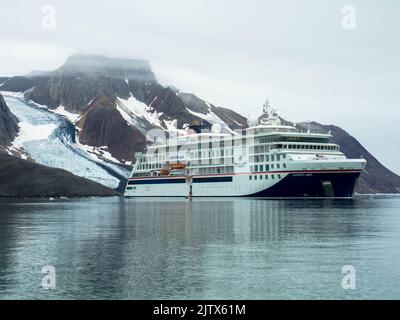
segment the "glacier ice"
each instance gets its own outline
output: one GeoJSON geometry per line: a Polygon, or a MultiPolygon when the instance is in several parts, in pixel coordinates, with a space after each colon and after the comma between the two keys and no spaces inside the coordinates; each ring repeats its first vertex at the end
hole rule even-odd
{"type": "Polygon", "coordinates": [[[23,150],[38,163],[51,167],[64,169],[76,175],[95,181],[112,188],[118,188],[121,179],[129,177],[129,171],[117,164],[110,163],[99,158],[94,154],[88,152],[88,148],[77,141],[75,135],[75,126],[66,117],[64,110],[58,109],[55,114],[46,108],[30,101],[24,100],[23,94],[11,94],[3,92],[4,98],[11,111],[19,120],[20,131],[11,148],[16,149],[23,150]]]}

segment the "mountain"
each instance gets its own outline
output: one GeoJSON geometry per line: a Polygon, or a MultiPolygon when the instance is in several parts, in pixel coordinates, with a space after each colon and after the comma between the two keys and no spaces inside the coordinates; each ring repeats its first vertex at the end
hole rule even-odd
{"type": "Polygon", "coordinates": [[[18,120],[10,111],[4,100],[3,96],[0,93],[0,150],[5,148],[5,147],[10,145],[16,136],[19,130],[18,125],[18,120]]]}
{"type": "Polygon", "coordinates": [[[135,127],[128,124],[118,111],[113,101],[105,96],[96,98],[89,104],[87,109],[82,115],[76,125],[80,129],[79,133],[80,141],[84,144],[97,147],[108,146],[108,151],[115,157],[124,161],[127,159],[134,159],[134,150],[143,150],[145,146],[145,137],[143,133],[135,127]]]}
{"type": "Polygon", "coordinates": [[[247,119],[241,115],[229,109],[225,108],[218,107],[203,100],[199,98],[193,94],[185,93],[179,93],[179,97],[182,101],[189,112],[206,121],[210,123],[223,123],[227,125],[230,129],[243,129],[247,127],[247,119]]]}
{"type": "Polygon", "coordinates": [[[10,79],[10,77],[0,77],[0,85],[4,84],[4,83],[10,79]]]}
{"type": "Polygon", "coordinates": [[[118,195],[115,191],[93,181],[76,176],[65,170],[51,168],[5,153],[7,152],[11,153],[9,149],[12,145],[19,133],[19,119],[11,113],[2,95],[0,93],[0,197],[58,197],[63,196],[67,197],[76,196],[113,196],[118,195]]]}
{"type": "Polygon", "coordinates": [[[93,181],[76,176],[65,170],[51,168],[26,160],[0,152],[0,197],[66,197],[89,196],[118,196],[117,192],[93,181]]]}
{"type": "Polygon", "coordinates": [[[76,175],[93,180],[114,189],[123,190],[125,186],[126,178],[129,174],[130,168],[121,164],[115,159],[110,154],[105,146],[101,146],[97,148],[84,144],[77,139],[77,128],[75,124],[75,115],[69,113],[62,109],[52,110],[25,99],[22,93],[14,93],[4,92],[4,99],[8,106],[8,108],[17,118],[19,130],[17,135],[9,145],[3,148],[7,153],[31,160],[43,165],[55,168],[64,169],[76,175]]]}
{"type": "Polygon", "coordinates": [[[246,119],[232,110],[216,107],[207,103],[193,95],[181,93],[171,87],[164,87],[157,82],[148,62],[142,60],[124,59],[117,59],[99,56],[73,55],[60,68],[46,74],[42,73],[37,76],[15,77],[10,79],[0,87],[1,91],[25,92],[25,98],[53,110],[60,108],[77,116],[86,115],[78,124],[78,139],[96,148],[104,146],[111,151],[112,155],[122,163],[133,161],[135,152],[142,151],[147,142],[145,136],[148,131],[153,128],[160,128],[166,131],[173,130],[174,120],[178,119],[177,127],[181,128],[184,124],[201,119],[209,123],[220,122],[224,125],[226,130],[237,129],[246,125],[246,119]],[[117,130],[119,139],[106,134],[112,132],[104,124],[107,112],[112,112],[113,128],[117,130]]]}
{"type": "MultiPolygon", "coordinates": [[[[39,125],[46,131],[41,140],[36,139],[36,130],[31,130],[26,134],[20,132],[9,151],[24,153],[36,161],[45,165],[65,168],[73,173],[116,188],[116,184],[122,190],[137,151],[142,151],[148,143],[146,135],[150,129],[159,128],[167,134],[195,120],[201,120],[209,124],[220,123],[223,127],[224,132],[247,128],[247,119],[230,109],[216,106],[190,93],[184,93],[171,86],[162,86],[157,80],[148,62],[143,60],[107,58],[102,56],[82,55],[73,55],[59,68],[53,71],[35,72],[28,75],[3,79],[4,83],[0,82],[0,91],[15,92],[18,97],[6,97],[12,113],[19,113],[19,120],[23,118],[26,128],[39,125]],[[44,121],[55,130],[48,133],[49,127],[42,126],[43,118],[49,119],[50,115],[44,114],[45,110],[57,118],[44,121]],[[55,135],[58,140],[57,149],[50,142],[44,146],[44,141],[50,141],[55,135]],[[74,157],[74,161],[65,162],[65,157],[74,157]],[[52,157],[43,157],[45,149],[52,157]],[[33,122],[31,112],[37,115],[33,122]],[[52,158],[58,159],[53,163],[52,158]],[[64,143],[64,148],[59,147],[64,143]],[[94,161],[95,165],[88,160],[94,161]]],[[[349,157],[357,158],[361,155],[368,160],[368,164],[356,191],[360,193],[400,193],[400,178],[382,165],[353,137],[339,127],[312,123],[313,128],[326,132],[331,131],[334,136],[334,142],[340,144],[344,153],[349,157]]]]}

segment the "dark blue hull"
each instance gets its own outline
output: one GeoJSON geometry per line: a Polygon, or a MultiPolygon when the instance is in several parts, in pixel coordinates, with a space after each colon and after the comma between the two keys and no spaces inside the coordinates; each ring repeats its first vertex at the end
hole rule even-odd
{"type": "Polygon", "coordinates": [[[290,174],[273,186],[265,190],[246,196],[257,197],[286,198],[304,198],[308,197],[313,198],[350,198],[353,196],[355,187],[361,172],[329,172],[327,173],[312,173],[290,174]]]}

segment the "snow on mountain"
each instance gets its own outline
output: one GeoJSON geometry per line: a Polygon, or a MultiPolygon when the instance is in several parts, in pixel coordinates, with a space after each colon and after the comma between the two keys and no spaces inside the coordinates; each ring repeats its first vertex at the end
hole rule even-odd
{"type": "Polygon", "coordinates": [[[3,97],[0,92],[0,151],[7,151],[7,149],[18,134],[19,127],[18,126],[18,119],[12,114],[7,105],[3,97]]]}
{"type": "Polygon", "coordinates": [[[106,158],[111,161],[118,162],[104,149],[102,153],[97,150],[93,150],[93,147],[81,145],[76,139],[75,126],[66,118],[75,119],[68,113],[67,115],[60,107],[56,113],[54,113],[44,107],[30,101],[24,100],[22,93],[18,94],[3,93],[5,100],[11,111],[19,120],[19,124],[20,130],[11,147],[10,151],[22,153],[33,159],[38,163],[51,167],[64,169],[76,175],[95,181],[112,188],[117,188],[121,182],[121,179],[125,178],[129,175],[129,171],[116,163],[110,163],[101,159],[101,157],[106,158]]]}
{"type": "Polygon", "coordinates": [[[213,112],[209,103],[205,102],[208,107],[209,107],[208,112],[204,114],[205,113],[197,112],[193,111],[187,107],[186,106],[187,111],[188,111],[195,116],[196,116],[208,122],[213,125],[214,124],[219,124],[227,131],[231,133],[233,133],[235,132],[231,129],[229,127],[224,121],[213,112]]]}
{"type": "Polygon", "coordinates": [[[129,123],[142,129],[146,132],[153,127],[162,127],[159,117],[162,114],[158,114],[151,106],[147,106],[145,103],[141,102],[131,95],[128,99],[125,99],[118,97],[116,101],[117,109],[120,113],[123,118],[129,123]]]}
{"type": "Polygon", "coordinates": [[[72,113],[66,110],[63,106],[59,106],[59,107],[53,110],[51,110],[52,112],[65,117],[66,118],[71,122],[74,123],[80,118],[80,114],[72,113]]]}

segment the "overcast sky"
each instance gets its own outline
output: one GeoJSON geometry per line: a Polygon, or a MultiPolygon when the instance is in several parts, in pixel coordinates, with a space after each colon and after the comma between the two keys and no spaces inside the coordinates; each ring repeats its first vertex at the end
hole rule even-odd
{"type": "Polygon", "coordinates": [[[309,119],[340,126],[353,135],[382,162],[391,169],[400,174],[399,150],[400,146],[400,98],[400,2],[396,0],[354,0],[350,1],[292,0],[241,0],[144,0],[80,1],[0,0],[0,75],[25,74],[32,70],[49,70],[60,66],[70,54],[78,52],[101,54],[118,57],[139,58],[149,60],[158,79],[163,85],[173,85],[184,91],[191,92],[217,105],[231,108],[246,116],[255,114],[266,98],[281,107],[282,114],[294,121],[309,119]],[[349,5],[355,9],[354,13],[343,8],[349,5]],[[55,21],[52,13],[55,8],[55,21]]]}

